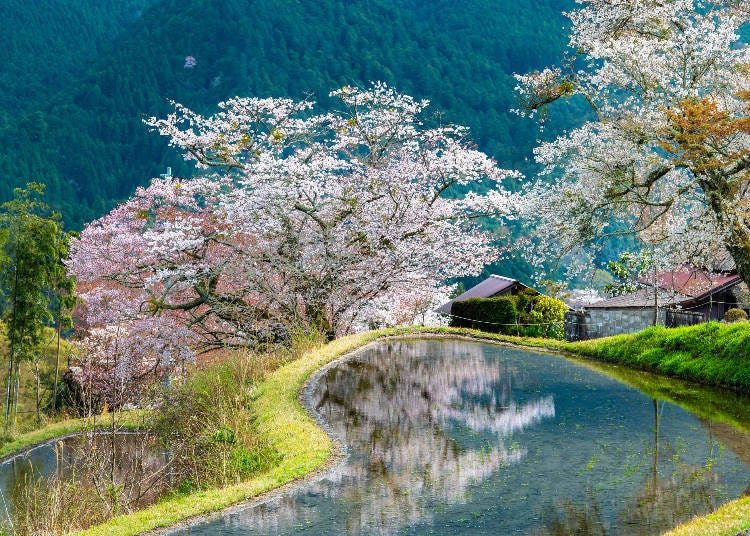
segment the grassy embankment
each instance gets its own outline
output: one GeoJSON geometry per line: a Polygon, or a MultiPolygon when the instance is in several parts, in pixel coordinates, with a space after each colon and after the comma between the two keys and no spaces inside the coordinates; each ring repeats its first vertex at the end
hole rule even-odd
{"type": "Polygon", "coordinates": [[[706,384],[729,388],[750,394],[750,323],[722,324],[713,322],[689,327],[668,329],[661,327],[650,328],[636,334],[618,336],[565,345],[568,350],[580,355],[706,384]]]}
{"type": "MultiPolygon", "coordinates": [[[[3,443],[0,447],[0,460],[36,445],[58,438],[94,429],[111,427],[110,415],[100,415],[96,419],[86,418],[68,419],[48,424],[37,429],[16,436],[11,440],[3,443]]],[[[132,411],[116,413],[116,425],[119,430],[137,430],[143,428],[145,413],[142,409],[132,411]]]]}
{"type": "MultiPolygon", "coordinates": [[[[401,328],[381,330],[345,337],[307,354],[272,373],[259,384],[253,406],[258,431],[283,458],[278,465],[244,482],[219,489],[209,489],[186,495],[173,496],[139,512],[118,517],[105,524],[82,532],[88,535],[112,534],[125,535],[171,525],[185,518],[210,513],[297,479],[323,466],[333,450],[333,443],[305,411],[298,399],[299,390],[312,373],[327,363],[380,338],[391,336],[433,334],[466,336],[478,339],[567,352],[706,383],[750,392],[750,325],[707,325],[670,330],[655,328],[633,335],[580,343],[566,343],[558,341],[496,335],[463,329],[439,328],[401,328]]],[[[750,525],[750,499],[740,499],[711,514],[675,531],[679,535],[705,534],[730,535],[750,525]]],[[[689,384],[680,384],[677,394],[672,387],[627,369],[611,373],[621,380],[646,390],[658,397],[680,403],[694,409],[700,409],[701,398],[691,401],[684,396],[691,391],[689,384]]],[[[15,449],[38,441],[37,437],[52,438],[56,432],[67,433],[64,423],[58,423],[16,439],[15,449]]],[[[733,425],[731,412],[726,412],[726,421],[733,425]]],[[[1,452],[8,452],[12,445],[6,445],[1,452]]]]}

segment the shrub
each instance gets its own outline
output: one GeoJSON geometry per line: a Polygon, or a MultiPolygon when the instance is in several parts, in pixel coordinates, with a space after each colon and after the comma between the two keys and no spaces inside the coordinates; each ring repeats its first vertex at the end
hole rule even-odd
{"type": "Polygon", "coordinates": [[[724,320],[728,323],[743,322],[748,322],[748,314],[744,310],[737,308],[731,308],[726,311],[724,316],[724,320]]]}
{"type": "Polygon", "coordinates": [[[564,318],[567,306],[559,300],[540,294],[532,289],[527,289],[518,295],[495,298],[475,298],[453,303],[452,310],[451,326],[464,327],[490,332],[516,335],[541,336],[562,339],[564,318]]]}
{"type": "Polygon", "coordinates": [[[561,339],[563,338],[564,315],[568,308],[562,301],[541,294],[535,297],[529,317],[529,324],[539,324],[539,326],[528,326],[531,328],[536,328],[537,333],[526,333],[529,335],[538,335],[561,339]]]}
{"type": "Polygon", "coordinates": [[[30,467],[20,469],[22,478],[18,478],[9,491],[9,495],[6,500],[12,506],[13,520],[3,519],[0,531],[1,535],[26,536],[57,534],[68,534],[105,521],[112,516],[93,488],[76,475],[71,475],[66,478],[61,478],[56,474],[47,477],[34,475],[38,469],[30,467]]]}
{"type": "Polygon", "coordinates": [[[257,361],[260,356],[237,354],[201,370],[196,370],[185,379],[164,393],[159,409],[155,414],[154,431],[160,436],[172,453],[178,489],[202,489],[236,483],[277,462],[279,455],[266,445],[253,426],[253,414],[251,404],[254,386],[264,371],[257,361]]]}
{"type": "Polygon", "coordinates": [[[517,334],[517,312],[515,301],[512,297],[501,297],[499,298],[473,298],[453,303],[451,325],[459,327],[466,327],[494,333],[517,334]]]}

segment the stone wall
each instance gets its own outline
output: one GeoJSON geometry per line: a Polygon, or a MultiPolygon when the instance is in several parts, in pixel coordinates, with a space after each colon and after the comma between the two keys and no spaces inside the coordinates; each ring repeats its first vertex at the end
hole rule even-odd
{"type": "MultiPolygon", "coordinates": [[[[646,308],[594,308],[588,309],[583,312],[570,312],[565,315],[565,339],[569,341],[591,339],[621,334],[635,333],[653,325],[654,321],[654,307],[646,308]]],[[[659,325],[667,325],[671,327],[696,324],[704,321],[703,315],[689,312],[660,308],[658,321],[659,325]]]]}
{"type": "Polygon", "coordinates": [[[697,312],[687,311],[675,309],[667,309],[666,314],[665,327],[674,327],[695,325],[707,321],[705,314],[697,312]]]}

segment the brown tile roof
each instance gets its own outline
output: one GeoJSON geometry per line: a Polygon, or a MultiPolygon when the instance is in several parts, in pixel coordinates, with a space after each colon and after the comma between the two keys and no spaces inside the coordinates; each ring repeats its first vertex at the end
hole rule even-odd
{"type": "MultiPolygon", "coordinates": [[[[721,289],[741,282],[739,275],[734,274],[710,272],[686,265],[678,269],[657,274],[657,283],[662,289],[697,299],[708,295],[721,289]]],[[[644,284],[652,284],[650,277],[646,276],[638,280],[644,284]]]]}

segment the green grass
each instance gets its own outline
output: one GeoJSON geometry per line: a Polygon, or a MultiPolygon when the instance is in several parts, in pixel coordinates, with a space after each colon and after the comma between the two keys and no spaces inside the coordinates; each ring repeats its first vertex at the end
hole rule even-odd
{"type": "MultiPolygon", "coordinates": [[[[750,391],[750,325],[723,325],[713,324],[674,329],[652,328],[638,334],[578,343],[567,343],[555,340],[499,335],[458,328],[393,328],[344,337],[310,352],[270,374],[258,386],[253,404],[258,431],[282,457],[278,465],[244,482],[226,487],[205,490],[187,495],[171,496],[152,506],[79,533],[87,535],[132,535],[157,528],[169,526],[188,518],[214,512],[301,478],[324,465],[334,449],[331,440],[306,412],[298,399],[300,389],[311,374],[326,364],[382,337],[432,335],[463,336],[492,343],[503,343],[550,350],[594,358],[700,382],[750,391]]],[[[699,413],[716,415],[736,427],[739,423],[731,409],[724,411],[720,391],[706,401],[705,393],[686,382],[672,382],[627,368],[612,369],[592,361],[581,361],[587,365],[643,390],[651,396],[672,401],[699,413]]],[[[733,534],[750,525],[750,499],[740,499],[723,507],[716,512],[678,529],[674,534],[733,534]],[[705,527],[718,522],[724,529],[707,533],[705,527]]],[[[20,437],[0,450],[1,454],[80,429],[78,421],[65,421],[20,437]]]]}
{"type": "Polygon", "coordinates": [[[750,323],[724,324],[713,322],[689,327],[675,328],[652,327],[635,334],[618,336],[564,345],[566,350],[581,355],[705,384],[725,387],[744,392],[750,392],[750,323]]]}
{"type": "Polygon", "coordinates": [[[408,328],[385,329],[344,337],[313,351],[271,373],[259,386],[253,405],[258,433],[268,441],[269,446],[283,455],[280,464],[257,476],[241,483],[223,488],[206,490],[186,495],[171,497],[152,506],[134,513],[117,517],[106,523],[79,533],[88,536],[127,536],[161,527],[166,527],[188,518],[214,512],[301,478],[324,465],[331,455],[333,448],[332,441],[307,413],[298,399],[303,383],[317,370],[326,364],[367,344],[383,337],[411,335],[453,335],[466,336],[494,342],[501,342],[546,348],[563,344],[557,341],[488,334],[473,330],[453,328],[408,328]]]}
{"type": "Polygon", "coordinates": [[[750,497],[744,497],[723,505],[713,513],[695,519],[668,532],[663,536],[733,536],[744,530],[750,529],[750,497]]]}

